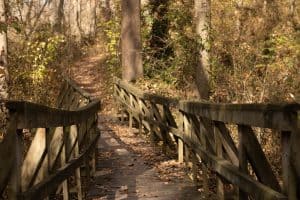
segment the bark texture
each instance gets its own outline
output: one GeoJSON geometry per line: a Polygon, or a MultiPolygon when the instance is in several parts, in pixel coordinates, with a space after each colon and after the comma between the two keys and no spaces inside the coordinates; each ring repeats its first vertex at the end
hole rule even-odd
{"type": "Polygon", "coordinates": [[[60,33],[63,31],[63,26],[64,8],[64,0],[53,0],[50,5],[51,7],[51,21],[53,28],[54,31],[60,33]]]}
{"type": "MultiPolygon", "coordinates": [[[[1,30],[0,35],[0,86],[0,101],[6,100],[9,98],[8,87],[8,81],[9,79],[7,65],[7,34],[5,30],[1,30]]],[[[5,131],[7,122],[8,114],[7,110],[2,102],[0,102],[0,137],[5,131]]],[[[0,0],[0,21],[6,23],[5,0],[0,0]]]]}
{"type": "Polygon", "coordinates": [[[194,3],[196,32],[200,36],[202,44],[202,48],[200,49],[199,56],[199,63],[197,67],[196,65],[196,76],[195,78],[198,91],[198,94],[199,98],[204,99],[208,99],[209,97],[209,78],[210,60],[209,56],[210,40],[209,34],[211,25],[211,4],[210,0],[195,0],[194,3]]]}
{"type": "Polygon", "coordinates": [[[68,0],[65,5],[66,9],[65,10],[66,19],[68,26],[68,31],[71,36],[77,41],[81,41],[82,36],[81,25],[80,14],[81,16],[80,10],[81,12],[80,4],[80,0],[68,0]]]}
{"type": "Polygon", "coordinates": [[[129,81],[133,81],[143,76],[143,71],[141,49],[142,45],[141,44],[141,39],[140,10],[141,4],[140,0],[122,0],[122,29],[121,33],[122,47],[122,76],[124,80],[129,81]]]}
{"type": "Polygon", "coordinates": [[[81,29],[83,33],[84,37],[91,37],[95,36],[96,20],[96,0],[84,0],[86,1],[81,1],[81,12],[80,10],[81,24],[80,22],[81,29]]]}

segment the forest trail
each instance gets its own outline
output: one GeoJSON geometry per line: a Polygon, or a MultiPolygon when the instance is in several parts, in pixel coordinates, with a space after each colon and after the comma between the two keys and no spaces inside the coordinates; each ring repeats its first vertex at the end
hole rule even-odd
{"type": "Polygon", "coordinates": [[[74,64],[70,69],[70,75],[78,84],[81,87],[92,94],[92,96],[101,99],[102,105],[102,110],[99,114],[99,127],[101,131],[101,137],[98,143],[98,152],[97,171],[94,179],[88,190],[87,199],[100,200],[123,200],[127,199],[134,200],[140,199],[151,200],[184,200],[203,199],[198,189],[186,175],[184,165],[177,163],[174,157],[170,158],[162,154],[160,147],[151,144],[146,136],[134,134],[136,131],[130,130],[126,124],[120,122],[116,117],[116,105],[113,105],[114,101],[112,95],[112,90],[109,82],[111,78],[105,64],[105,54],[87,56],[74,64]]]}

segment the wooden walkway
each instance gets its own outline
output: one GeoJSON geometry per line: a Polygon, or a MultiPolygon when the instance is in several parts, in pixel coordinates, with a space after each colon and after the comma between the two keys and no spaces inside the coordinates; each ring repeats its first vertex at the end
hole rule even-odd
{"type": "MultiPolygon", "coordinates": [[[[106,125],[114,120],[109,119],[105,126],[101,126],[101,138],[98,143],[99,153],[96,176],[94,182],[88,193],[88,199],[107,200],[135,200],[139,199],[152,200],[177,200],[187,199],[191,200],[196,199],[202,199],[201,194],[193,184],[188,177],[184,175],[177,178],[172,178],[169,180],[164,180],[156,167],[157,163],[152,163],[145,159],[143,155],[134,151],[130,145],[123,142],[124,137],[135,137],[134,145],[135,149],[145,148],[149,152],[154,150],[150,143],[145,142],[145,139],[132,133],[123,133],[120,139],[116,132],[106,125]]],[[[166,161],[167,157],[162,157],[160,160],[166,161]]],[[[121,126],[122,132],[127,128],[121,126]]]]}
{"type": "Polygon", "coordinates": [[[300,104],[226,104],[206,103],[199,101],[185,101],[148,93],[124,81],[114,78],[114,86],[107,82],[113,78],[105,75],[106,71],[105,59],[96,59],[83,60],[86,67],[82,68],[80,63],[71,69],[71,74],[76,81],[82,84],[83,88],[96,97],[101,97],[103,108],[100,117],[102,137],[98,145],[99,150],[97,171],[94,181],[87,194],[88,199],[179,199],[225,199],[235,197],[242,200],[250,198],[257,199],[299,199],[299,193],[298,189],[300,163],[296,152],[299,152],[299,116],[300,104]],[[256,136],[260,130],[271,129],[270,134],[280,134],[281,140],[282,151],[277,153],[282,159],[282,174],[275,173],[274,168],[270,163],[262,145],[256,136]],[[124,125],[108,116],[112,115],[117,113],[115,103],[120,104],[122,112],[128,114],[128,124],[124,125]],[[164,157],[162,152],[170,152],[177,148],[176,156],[164,157]],[[200,186],[196,188],[184,172],[190,172],[191,176],[200,186]],[[147,136],[156,141],[159,145],[152,145],[143,137],[147,136]],[[177,163],[186,163],[191,170],[188,171],[177,163]],[[140,129],[133,131],[127,127],[135,125],[140,129]],[[114,88],[114,100],[112,93],[106,92],[114,88]],[[174,161],[177,157],[179,162],[174,161]]]}
{"type": "Polygon", "coordinates": [[[108,116],[113,115],[114,99],[110,98],[106,99],[102,97],[109,97],[105,90],[105,85],[108,79],[104,57],[95,56],[95,57],[85,59],[71,68],[71,76],[82,88],[86,90],[93,96],[101,99],[103,107],[100,115],[98,124],[101,131],[101,137],[98,143],[98,150],[99,154],[97,164],[97,172],[88,192],[88,199],[101,200],[127,200],[144,199],[149,200],[153,199],[158,200],[184,200],[203,199],[195,186],[182,169],[177,168],[177,166],[171,167],[173,174],[169,180],[162,178],[157,167],[160,163],[166,162],[171,159],[163,156],[160,150],[156,150],[156,155],[151,154],[155,149],[145,139],[138,135],[133,134],[128,127],[128,123],[123,125],[118,121],[108,116]],[[85,67],[82,67],[83,63],[85,67]]]}

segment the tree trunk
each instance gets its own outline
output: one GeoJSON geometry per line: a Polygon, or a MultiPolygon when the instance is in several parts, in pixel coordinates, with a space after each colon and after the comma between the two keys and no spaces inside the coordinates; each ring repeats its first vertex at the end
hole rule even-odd
{"type": "Polygon", "coordinates": [[[97,18],[97,10],[96,8],[98,7],[97,0],[91,0],[91,16],[90,31],[90,36],[95,37],[96,35],[97,18]]]}
{"type": "Polygon", "coordinates": [[[51,3],[51,20],[54,32],[62,33],[62,23],[64,15],[64,0],[53,0],[51,3]]]}
{"type": "Polygon", "coordinates": [[[66,4],[66,8],[65,13],[67,13],[68,18],[67,16],[68,25],[69,29],[68,30],[70,35],[74,37],[75,41],[79,42],[81,39],[82,34],[80,26],[81,23],[80,18],[80,0],[68,0],[66,4]]]}
{"type": "Polygon", "coordinates": [[[122,28],[121,32],[122,48],[122,76],[124,80],[129,81],[133,81],[143,76],[142,56],[141,53],[142,49],[141,38],[140,12],[140,8],[141,4],[140,0],[122,0],[122,28]]]}
{"type": "MultiPolygon", "coordinates": [[[[9,76],[8,78],[7,58],[7,33],[5,30],[1,30],[0,35],[0,48],[1,52],[0,57],[0,101],[6,100],[9,98],[8,89],[8,84],[9,76]]],[[[1,101],[0,107],[0,137],[5,131],[6,125],[7,123],[8,113],[6,109],[4,104],[1,101]]],[[[0,21],[6,23],[5,0],[0,0],[0,21]]]]}
{"type": "Polygon", "coordinates": [[[289,0],[290,7],[289,10],[290,21],[291,21],[295,30],[300,30],[300,18],[298,13],[297,10],[296,0],[289,0]]]}
{"type": "Polygon", "coordinates": [[[95,36],[96,20],[96,0],[84,0],[86,1],[81,1],[80,22],[81,20],[80,26],[82,27],[80,27],[84,36],[88,38],[90,37],[94,37],[95,36]]]}
{"type": "Polygon", "coordinates": [[[211,4],[210,0],[194,0],[195,17],[196,31],[199,36],[200,36],[202,43],[202,47],[199,52],[199,63],[197,67],[196,65],[196,77],[195,77],[198,93],[199,98],[204,99],[208,99],[209,97],[209,90],[210,92],[209,84],[209,79],[210,59],[209,54],[210,42],[210,38],[209,34],[211,25],[211,4]]]}

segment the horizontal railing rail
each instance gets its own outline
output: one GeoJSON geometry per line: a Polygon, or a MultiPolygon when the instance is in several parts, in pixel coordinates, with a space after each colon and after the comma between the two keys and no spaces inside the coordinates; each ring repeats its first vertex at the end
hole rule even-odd
{"type": "Polygon", "coordinates": [[[236,193],[238,199],[247,199],[251,197],[255,199],[299,199],[300,171],[299,156],[300,148],[299,116],[300,104],[218,104],[196,101],[182,101],[144,92],[124,81],[115,78],[114,85],[114,95],[121,106],[122,111],[128,114],[130,127],[134,126],[132,121],[136,121],[140,132],[150,133],[151,137],[163,141],[163,151],[170,147],[178,150],[178,162],[184,162],[191,167],[191,178],[197,183],[200,171],[203,181],[204,195],[208,196],[208,169],[216,173],[217,195],[219,199],[224,199],[226,191],[223,185],[230,184],[237,188],[236,193]],[[275,173],[256,135],[257,128],[266,128],[275,133],[279,132],[281,139],[282,174],[278,177],[275,173]]]}
{"type": "Polygon", "coordinates": [[[15,101],[8,101],[5,106],[12,112],[18,112],[17,129],[27,128],[26,129],[43,127],[47,128],[51,127],[64,126],[68,126],[79,123],[98,112],[100,108],[100,100],[94,100],[88,104],[75,110],[69,110],[49,107],[42,105],[29,102],[19,101],[21,102],[15,101]]]}
{"type": "Polygon", "coordinates": [[[9,125],[5,136],[0,146],[0,195],[6,193],[9,199],[43,199],[52,195],[62,192],[64,199],[69,199],[70,191],[76,191],[78,199],[83,199],[82,184],[82,173],[86,176],[87,182],[95,171],[96,155],[96,143],[100,135],[100,132],[97,126],[98,119],[97,114],[100,109],[100,101],[91,97],[90,95],[81,89],[71,80],[66,77],[57,100],[57,108],[53,108],[42,105],[21,101],[7,101],[6,106],[9,111],[9,125]]]}

